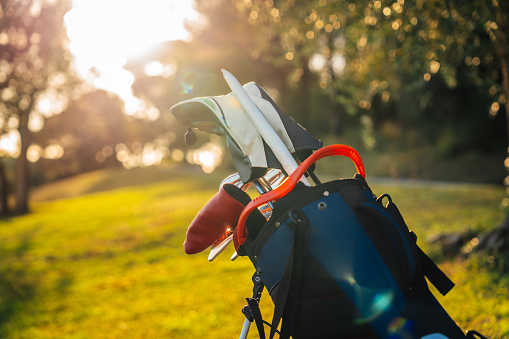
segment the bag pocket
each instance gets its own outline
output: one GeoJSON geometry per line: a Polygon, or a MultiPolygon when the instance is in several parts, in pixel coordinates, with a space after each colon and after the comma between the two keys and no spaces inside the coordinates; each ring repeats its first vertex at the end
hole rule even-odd
{"type": "Polygon", "coordinates": [[[408,287],[411,286],[416,276],[417,268],[417,253],[415,247],[415,241],[409,231],[398,223],[397,218],[394,218],[385,208],[374,202],[365,202],[360,204],[356,208],[357,214],[365,230],[385,262],[398,282],[403,291],[408,292],[408,287]]]}
{"type": "Polygon", "coordinates": [[[292,337],[296,339],[335,338],[333,339],[350,338],[372,338],[376,337],[367,322],[339,286],[319,263],[314,257],[308,256],[303,262],[303,266],[301,292],[295,322],[295,326],[292,332],[292,337]]]}

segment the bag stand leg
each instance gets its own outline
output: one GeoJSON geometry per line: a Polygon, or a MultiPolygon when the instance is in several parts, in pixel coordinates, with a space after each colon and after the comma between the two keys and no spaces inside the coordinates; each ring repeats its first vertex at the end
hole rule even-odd
{"type": "Polygon", "coordinates": [[[258,306],[264,286],[258,271],[256,271],[253,276],[252,279],[254,285],[252,298],[246,298],[248,304],[242,309],[242,313],[246,316],[242,331],[239,339],[245,339],[247,336],[251,324],[254,320],[259,333],[261,339],[265,339],[265,335],[263,327],[263,320],[258,306]]]}
{"type": "Polygon", "coordinates": [[[253,320],[249,320],[247,316],[246,316],[244,324],[239,339],[246,339],[250,328],[251,322],[253,320]]]}

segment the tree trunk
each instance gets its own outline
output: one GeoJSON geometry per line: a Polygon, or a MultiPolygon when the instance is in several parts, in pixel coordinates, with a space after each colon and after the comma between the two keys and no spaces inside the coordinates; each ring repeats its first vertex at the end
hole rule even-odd
{"type": "Polygon", "coordinates": [[[16,171],[15,175],[16,187],[16,204],[14,212],[17,214],[24,214],[28,212],[28,205],[30,185],[30,178],[29,163],[27,157],[27,152],[30,141],[30,132],[26,124],[20,123],[19,131],[20,135],[21,143],[21,147],[20,154],[16,162],[16,171]]]}
{"type": "MultiPolygon", "coordinates": [[[[498,27],[496,37],[497,41],[496,42],[497,53],[499,57],[502,76],[503,91],[507,101],[509,98],[509,35],[509,3],[505,1],[501,1],[497,7],[497,14],[496,18],[498,27]]],[[[504,104],[507,121],[508,144],[509,142],[509,103],[504,104]]]]}
{"type": "Polygon", "coordinates": [[[8,215],[9,213],[7,198],[8,200],[8,194],[7,181],[5,173],[5,169],[4,165],[2,161],[0,161],[0,217],[4,217],[8,215]]]}
{"type": "MultiPolygon", "coordinates": [[[[509,2],[504,0],[498,1],[496,19],[498,28],[496,32],[496,43],[495,43],[500,63],[503,85],[503,91],[507,101],[509,98],[509,2]]],[[[509,212],[507,212],[506,216],[499,226],[496,227],[480,238],[479,244],[476,248],[476,250],[485,250],[489,252],[499,252],[509,249],[509,212]]],[[[504,104],[507,123],[508,143],[509,146],[509,101],[504,104]]]]}
{"type": "Polygon", "coordinates": [[[504,219],[501,224],[493,229],[488,233],[482,237],[476,247],[476,251],[486,251],[492,253],[498,253],[506,251],[509,249],[509,213],[507,213],[504,219]]]}

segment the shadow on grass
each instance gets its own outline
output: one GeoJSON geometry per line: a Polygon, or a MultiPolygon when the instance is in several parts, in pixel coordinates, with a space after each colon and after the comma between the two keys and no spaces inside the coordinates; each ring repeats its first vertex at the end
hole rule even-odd
{"type": "Polygon", "coordinates": [[[68,257],[63,256],[59,258],[53,257],[47,257],[47,259],[55,263],[60,261],[73,262],[96,259],[109,260],[124,256],[128,253],[140,253],[152,249],[168,247],[170,242],[175,238],[176,232],[165,232],[156,239],[146,240],[141,240],[135,237],[114,238],[108,244],[109,249],[105,250],[104,249],[98,250],[91,249],[78,253],[69,255],[68,257]]]}
{"type": "Polygon", "coordinates": [[[17,313],[21,312],[25,309],[27,301],[32,299],[38,282],[30,275],[29,267],[24,265],[24,260],[25,254],[30,248],[30,243],[35,230],[32,230],[22,236],[18,245],[11,250],[2,247],[0,251],[2,259],[2,263],[0,267],[0,337],[5,337],[8,332],[9,322],[17,313]]]}
{"type": "MultiPolygon", "coordinates": [[[[34,312],[33,305],[36,305],[38,298],[45,295],[44,290],[44,284],[45,272],[37,272],[34,268],[33,258],[28,253],[32,247],[31,243],[38,229],[36,228],[20,234],[17,238],[18,242],[14,247],[6,241],[0,245],[0,338],[6,338],[13,334],[15,319],[24,314],[34,312]]],[[[73,280],[71,276],[66,275],[60,277],[52,287],[60,294],[65,294],[73,280]]]]}
{"type": "Polygon", "coordinates": [[[203,186],[214,187],[218,187],[221,181],[228,172],[217,174],[204,174],[198,166],[191,166],[178,165],[174,166],[164,166],[144,168],[136,168],[128,170],[121,168],[114,168],[81,174],[44,185],[35,188],[32,194],[32,201],[48,201],[58,199],[69,198],[85,194],[102,192],[114,189],[147,185],[159,183],[167,181],[182,182],[183,179],[188,189],[197,189],[203,186]],[[190,176],[194,180],[189,180],[190,176]]]}

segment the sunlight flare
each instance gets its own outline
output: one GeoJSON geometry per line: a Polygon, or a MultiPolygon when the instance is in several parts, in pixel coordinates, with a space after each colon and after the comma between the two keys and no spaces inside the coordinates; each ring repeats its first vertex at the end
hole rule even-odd
{"type": "MultiPolygon", "coordinates": [[[[96,87],[116,94],[126,103],[126,113],[134,115],[133,109],[139,108],[133,95],[131,87],[135,80],[133,74],[123,68],[129,58],[143,59],[148,56],[156,44],[166,41],[177,40],[190,40],[193,36],[183,27],[187,21],[197,21],[199,17],[197,12],[193,8],[194,0],[153,0],[149,1],[131,0],[110,0],[106,1],[96,0],[73,0],[73,7],[65,16],[65,22],[70,42],[69,47],[71,52],[75,57],[75,67],[78,74],[96,87]]],[[[149,72],[170,76],[175,70],[171,67],[157,70],[158,65],[153,65],[149,72]]]]}

